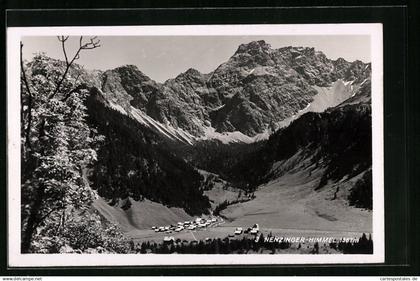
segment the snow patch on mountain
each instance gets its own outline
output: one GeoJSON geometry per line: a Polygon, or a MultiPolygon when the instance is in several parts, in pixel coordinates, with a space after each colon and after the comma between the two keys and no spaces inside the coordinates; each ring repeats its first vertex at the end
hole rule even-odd
{"type": "Polygon", "coordinates": [[[352,81],[344,81],[340,79],[335,82],[329,87],[325,87],[313,86],[318,92],[318,94],[314,96],[314,99],[307,111],[314,112],[324,112],[327,108],[336,106],[347,99],[350,98],[353,93],[352,81]]]}
{"type": "Polygon", "coordinates": [[[225,144],[238,142],[247,143],[252,143],[258,141],[263,140],[268,138],[270,134],[268,131],[258,134],[252,137],[246,135],[241,132],[237,131],[231,132],[222,132],[224,133],[217,132],[215,128],[211,127],[205,127],[204,129],[205,135],[202,137],[198,138],[198,140],[203,140],[216,139],[220,141],[225,144]]]}
{"type": "Polygon", "coordinates": [[[317,90],[318,94],[313,97],[313,101],[304,108],[294,115],[290,117],[285,119],[277,124],[277,128],[282,128],[288,126],[291,122],[295,120],[302,115],[308,112],[322,112],[329,108],[334,107],[340,104],[344,101],[351,97],[355,94],[355,88],[353,84],[354,81],[344,81],[339,79],[330,86],[326,87],[312,86],[317,90]]]}
{"type": "Polygon", "coordinates": [[[148,127],[153,129],[158,132],[170,139],[180,141],[192,145],[197,138],[180,128],[175,128],[169,124],[163,124],[155,120],[140,110],[132,106],[129,107],[128,110],[125,109],[121,106],[109,100],[108,106],[115,110],[116,110],[123,114],[130,116],[140,123],[148,127]]]}
{"type": "Polygon", "coordinates": [[[135,108],[131,105],[130,110],[133,117],[138,121],[143,124],[147,126],[155,129],[164,135],[171,139],[175,139],[180,141],[191,145],[194,143],[195,137],[192,135],[186,132],[180,128],[175,129],[175,128],[168,124],[163,124],[155,120],[140,110],[135,108]]]}
{"type": "Polygon", "coordinates": [[[119,112],[123,114],[128,115],[127,111],[120,105],[113,102],[109,102],[109,106],[113,109],[118,111],[119,112]]]}

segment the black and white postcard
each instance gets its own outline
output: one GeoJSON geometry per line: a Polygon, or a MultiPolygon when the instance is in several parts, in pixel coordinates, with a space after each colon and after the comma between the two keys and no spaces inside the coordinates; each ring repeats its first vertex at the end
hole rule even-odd
{"type": "Polygon", "coordinates": [[[30,27],[13,27],[7,29],[8,121],[8,204],[9,266],[67,266],[294,264],[384,263],[383,114],[382,24],[320,24],[264,25],[245,25],[30,27]]]}

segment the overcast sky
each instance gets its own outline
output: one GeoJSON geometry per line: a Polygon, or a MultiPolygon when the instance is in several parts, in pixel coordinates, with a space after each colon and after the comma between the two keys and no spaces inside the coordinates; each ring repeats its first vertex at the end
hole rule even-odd
{"type": "MultiPolygon", "coordinates": [[[[96,69],[105,70],[128,64],[134,64],[146,75],[159,82],[175,77],[189,68],[194,68],[205,74],[212,71],[234,54],[240,44],[258,40],[264,40],[274,48],[278,48],[286,46],[294,46],[313,47],[317,50],[324,52],[329,59],[336,59],[340,56],[349,61],[360,60],[370,63],[370,37],[366,35],[350,35],[300,36],[118,36],[100,36],[101,47],[97,49],[84,51],[77,62],[89,69],[96,69]]],[[[56,37],[23,37],[23,58],[29,60],[38,52],[45,52],[48,56],[60,59],[64,58],[60,44],[56,37]]],[[[78,45],[78,37],[70,37],[67,43],[69,56],[75,51],[78,45]]]]}

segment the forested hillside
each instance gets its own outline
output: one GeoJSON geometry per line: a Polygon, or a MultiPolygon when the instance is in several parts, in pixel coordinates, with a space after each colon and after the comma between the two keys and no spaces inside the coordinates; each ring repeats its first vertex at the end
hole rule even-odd
{"type": "Polygon", "coordinates": [[[98,128],[98,132],[106,138],[97,151],[98,159],[92,167],[91,178],[92,184],[100,196],[108,200],[113,205],[120,199],[131,197],[135,200],[149,199],[169,206],[182,207],[191,215],[204,213],[208,211],[209,205],[208,198],[203,195],[200,189],[202,177],[194,168],[168,149],[166,141],[148,128],[131,118],[105,105],[100,96],[98,89],[92,89],[92,94],[88,100],[88,108],[91,125],[98,128]]]}

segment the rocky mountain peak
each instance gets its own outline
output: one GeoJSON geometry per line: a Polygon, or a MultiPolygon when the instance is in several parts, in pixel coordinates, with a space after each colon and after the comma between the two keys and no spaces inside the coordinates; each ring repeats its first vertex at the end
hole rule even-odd
{"type": "Polygon", "coordinates": [[[146,75],[142,72],[140,71],[136,65],[123,65],[125,66],[121,66],[114,69],[120,76],[126,80],[132,80],[140,82],[149,81],[152,79],[146,75]]]}
{"type": "Polygon", "coordinates": [[[271,45],[267,43],[263,40],[258,40],[260,41],[253,41],[249,43],[245,44],[241,44],[238,48],[235,54],[246,53],[250,54],[251,55],[263,52],[264,53],[268,53],[271,49],[271,45]]]}
{"type": "Polygon", "coordinates": [[[345,58],[340,57],[336,59],[335,62],[335,63],[339,64],[343,64],[348,62],[344,59],[345,58]]]}
{"type": "Polygon", "coordinates": [[[201,76],[202,74],[197,70],[193,68],[189,68],[185,73],[184,71],[184,74],[194,76],[201,76]]]}
{"type": "MultiPolygon", "coordinates": [[[[174,80],[176,81],[193,80],[197,80],[199,81],[205,79],[205,75],[193,68],[189,68],[188,70],[178,75],[174,80]]],[[[170,81],[171,79],[167,80],[170,81]]]]}
{"type": "Polygon", "coordinates": [[[322,52],[314,50],[316,49],[312,47],[307,47],[297,46],[299,47],[293,46],[286,46],[288,47],[284,47],[277,49],[276,48],[277,53],[283,56],[290,56],[294,58],[300,56],[304,56],[309,57],[318,55],[325,56],[322,52]]]}

